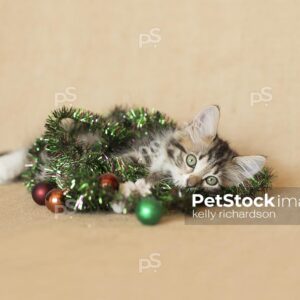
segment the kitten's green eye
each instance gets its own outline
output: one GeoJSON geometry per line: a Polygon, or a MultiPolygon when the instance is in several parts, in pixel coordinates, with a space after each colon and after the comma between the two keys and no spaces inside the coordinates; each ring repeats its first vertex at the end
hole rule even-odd
{"type": "Polygon", "coordinates": [[[210,176],[205,179],[205,180],[208,185],[213,186],[217,184],[218,182],[218,181],[217,177],[213,176],[210,176]]]}
{"type": "Polygon", "coordinates": [[[197,162],[197,159],[195,155],[191,154],[188,154],[186,158],[186,162],[188,166],[193,168],[193,166],[194,168],[197,162]]]}

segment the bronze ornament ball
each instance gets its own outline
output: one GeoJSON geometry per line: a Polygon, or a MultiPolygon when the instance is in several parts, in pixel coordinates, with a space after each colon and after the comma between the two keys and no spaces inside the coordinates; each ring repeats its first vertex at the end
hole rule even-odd
{"type": "Polygon", "coordinates": [[[54,189],[50,191],[46,196],[45,204],[46,206],[51,212],[56,213],[60,213],[64,212],[64,208],[63,197],[64,199],[63,191],[59,189],[54,189]]]}

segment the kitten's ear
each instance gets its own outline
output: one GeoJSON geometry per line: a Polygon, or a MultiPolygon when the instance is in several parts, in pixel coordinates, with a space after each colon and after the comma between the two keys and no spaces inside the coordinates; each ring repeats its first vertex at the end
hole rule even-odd
{"type": "Polygon", "coordinates": [[[218,126],[220,115],[220,111],[218,106],[209,106],[196,116],[193,121],[189,124],[188,128],[187,128],[194,142],[200,141],[199,140],[199,139],[208,141],[212,141],[215,137],[217,133],[218,126]]]}
{"type": "Polygon", "coordinates": [[[240,184],[246,180],[251,178],[256,174],[261,171],[264,165],[266,160],[265,157],[261,156],[238,156],[233,158],[229,165],[226,167],[224,176],[226,182],[225,186],[236,186],[240,184]]]}

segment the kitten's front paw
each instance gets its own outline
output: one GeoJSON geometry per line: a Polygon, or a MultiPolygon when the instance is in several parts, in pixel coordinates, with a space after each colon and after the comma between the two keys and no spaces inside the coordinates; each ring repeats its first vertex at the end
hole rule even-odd
{"type": "Polygon", "coordinates": [[[113,201],[110,205],[112,209],[115,213],[120,214],[124,213],[125,207],[126,209],[126,205],[125,201],[113,201]]]}
{"type": "Polygon", "coordinates": [[[139,179],[134,183],[131,181],[126,182],[121,184],[120,187],[120,191],[126,198],[130,196],[132,194],[137,194],[144,197],[145,196],[151,194],[151,184],[146,182],[145,179],[139,179]]]}
{"type": "Polygon", "coordinates": [[[127,199],[135,189],[135,185],[132,181],[128,181],[124,183],[120,183],[119,190],[123,196],[124,195],[127,199]]]}
{"type": "Polygon", "coordinates": [[[138,192],[141,196],[145,196],[151,194],[151,184],[146,182],[145,179],[139,179],[135,182],[136,188],[138,192]]]}

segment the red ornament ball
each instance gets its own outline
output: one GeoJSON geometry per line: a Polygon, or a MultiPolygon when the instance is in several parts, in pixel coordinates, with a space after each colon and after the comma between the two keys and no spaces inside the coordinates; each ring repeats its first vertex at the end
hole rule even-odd
{"type": "Polygon", "coordinates": [[[106,174],[101,175],[99,179],[99,183],[102,188],[106,188],[108,187],[113,189],[116,190],[119,188],[119,182],[117,178],[114,174],[110,173],[106,173],[106,174]]]}
{"type": "Polygon", "coordinates": [[[39,205],[45,205],[45,199],[48,192],[52,190],[56,186],[52,183],[42,182],[40,182],[33,187],[32,192],[32,197],[35,202],[39,205]]]}
{"type": "Polygon", "coordinates": [[[64,198],[63,191],[59,189],[52,189],[46,196],[46,198],[45,202],[46,206],[51,212],[56,213],[61,213],[64,211],[63,198],[64,198]]]}

